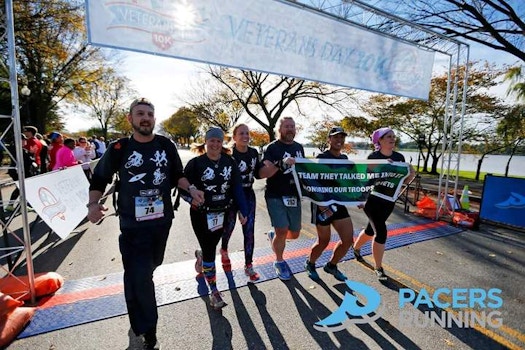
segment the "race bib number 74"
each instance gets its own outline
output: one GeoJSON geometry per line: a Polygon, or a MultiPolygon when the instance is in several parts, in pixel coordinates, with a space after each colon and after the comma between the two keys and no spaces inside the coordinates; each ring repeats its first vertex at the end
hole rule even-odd
{"type": "Polygon", "coordinates": [[[143,221],[156,219],[164,216],[164,204],[161,196],[151,196],[149,197],[135,197],[135,216],[137,221],[143,221]]]}

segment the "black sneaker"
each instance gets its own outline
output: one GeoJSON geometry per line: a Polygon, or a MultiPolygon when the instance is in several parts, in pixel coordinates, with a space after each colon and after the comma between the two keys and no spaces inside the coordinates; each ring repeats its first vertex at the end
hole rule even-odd
{"type": "Polygon", "coordinates": [[[386,281],[388,280],[388,276],[385,273],[382,267],[374,270],[377,276],[379,281],[386,281]]]}
{"type": "Polygon", "coordinates": [[[361,262],[364,261],[364,260],[361,254],[360,253],[360,249],[358,249],[353,246],[352,247],[351,246],[352,250],[352,251],[356,260],[361,262]]]}
{"type": "Polygon", "coordinates": [[[157,338],[155,333],[152,333],[148,332],[143,335],[143,349],[146,350],[160,350],[161,346],[157,338]]]}

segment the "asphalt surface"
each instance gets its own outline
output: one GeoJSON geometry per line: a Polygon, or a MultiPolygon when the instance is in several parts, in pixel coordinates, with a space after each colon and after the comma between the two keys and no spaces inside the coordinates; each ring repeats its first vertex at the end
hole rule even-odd
{"type": "MultiPolygon", "coordinates": [[[[376,279],[370,264],[371,256],[365,257],[365,264],[352,260],[339,264],[340,269],[352,280],[365,284],[377,290],[381,296],[381,316],[372,323],[353,324],[337,332],[322,332],[313,328],[314,323],[328,316],[340,306],[349,287],[319,269],[322,282],[313,282],[304,272],[296,274],[288,283],[275,279],[223,292],[228,305],[220,313],[208,307],[208,299],[199,297],[159,307],[158,337],[164,349],[501,349],[525,349],[525,339],[523,321],[525,315],[523,286],[525,282],[523,268],[525,261],[525,232],[483,224],[479,231],[466,230],[460,233],[386,251],[384,259],[385,270],[392,280],[383,285],[376,279]],[[402,288],[431,292],[441,288],[481,289],[487,291],[492,288],[501,288],[502,307],[486,311],[499,311],[504,326],[496,328],[490,326],[470,328],[401,324],[398,292],[402,288]]],[[[116,216],[110,215],[99,226],[83,222],[65,241],[48,231],[43,223],[34,224],[32,232],[33,261],[35,272],[56,271],[68,281],[122,271],[118,243],[118,222],[116,216]]],[[[128,317],[124,315],[17,340],[7,349],[140,349],[140,340],[130,332],[128,317]]],[[[174,221],[165,256],[165,264],[192,259],[198,243],[191,229],[187,204],[182,204],[174,221]]],[[[271,228],[263,197],[264,181],[256,181],[256,191],[258,202],[256,224],[255,248],[269,245],[265,233],[271,228]]],[[[303,229],[300,239],[315,237],[315,229],[309,222],[309,203],[303,201],[303,229]]],[[[410,221],[412,214],[404,212],[401,203],[389,219],[388,224],[410,221]]],[[[350,208],[355,230],[360,229],[366,224],[366,218],[361,210],[350,208]]],[[[230,243],[230,252],[242,251],[242,234],[238,226],[230,243]]],[[[421,317],[428,308],[421,306],[417,309],[412,306],[410,310],[421,317]]],[[[485,311],[478,305],[476,311],[485,311]]]]}

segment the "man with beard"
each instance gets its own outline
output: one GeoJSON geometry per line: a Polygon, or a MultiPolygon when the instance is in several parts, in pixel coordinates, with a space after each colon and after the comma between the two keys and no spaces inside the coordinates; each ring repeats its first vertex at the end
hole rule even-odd
{"type": "Polygon", "coordinates": [[[154,105],[144,97],[132,101],[127,119],[133,129],[133,133],[124,143],[122,139],[112,143],[99,161],[94,170],[90,185],[88,209],[88,218],[93,224],[104,218],[104,212],[108,210],[100,201],[107,185],[111,182],[115,173],[119,174],[119,194],[117,202],[120,219],[120,229],[119,244],[124,270],[124,293],[131,326],[134,333],[143,337],[144,349],[160,349],[156,333],[158,316],[153,277],[153,272],[163,261],[166,244],[174,215],[171,199],[171,189],[176,186],[188,191],[196,203],[204,203],[203,193],[190,184],[184,176],[182,163],[175,145],[168,139],[160,135],[152,134],[155,124],[154,105]]]}
{"type": "Polygon", "coordinates": [[[268,238],[276,257],[274,267],[277,275],[282,281],[290,280],[292,272],[283,257],[287,237],[294,239],[298,238],[301,230],[301,206],[296,186],[294,182],[291,166],[295,163],[295,158],[304,158],[304,151],[303,146],[294,141],[296,133],[295,123],[292,117],[283,117],[280,121],[278,132],[279,138],[268,145],[264,154],[261,168],[259,174],[261,178],[267,178],[265,197],[270,218],[274,230],[268,232],[268,238]]]}

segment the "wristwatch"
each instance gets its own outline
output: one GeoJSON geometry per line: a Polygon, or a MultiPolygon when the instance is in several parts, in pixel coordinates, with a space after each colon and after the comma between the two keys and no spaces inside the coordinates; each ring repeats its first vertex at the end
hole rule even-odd
{"type": "Polygon", "coordinates": [[[191,184],[188,188],[188,191],[189,193],[192,189],[196,190],[198,188],[196,186],[192,184],[192,186],[191,184]]]}

